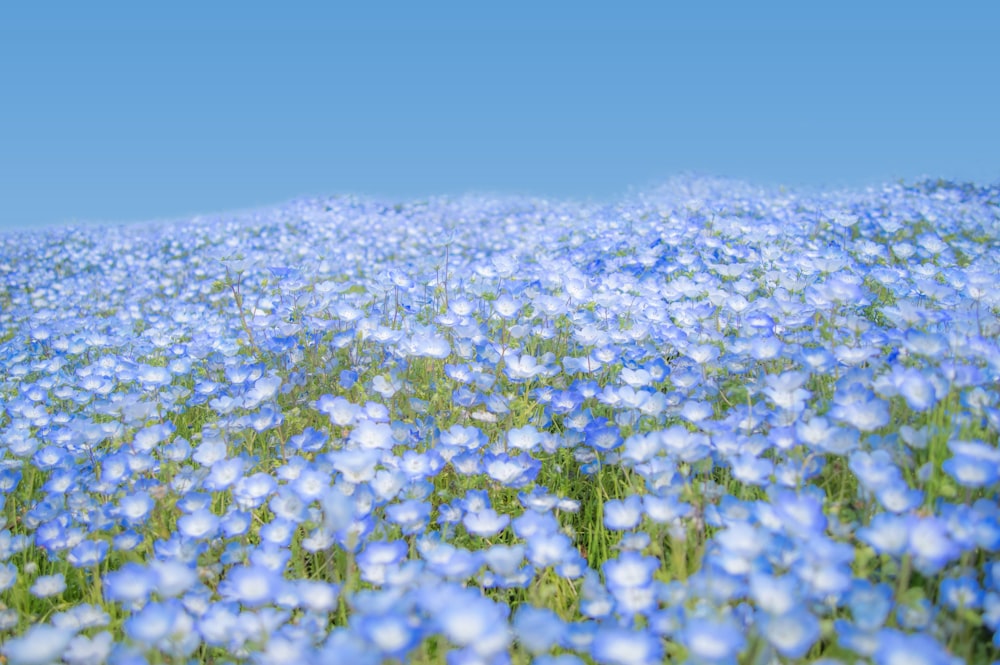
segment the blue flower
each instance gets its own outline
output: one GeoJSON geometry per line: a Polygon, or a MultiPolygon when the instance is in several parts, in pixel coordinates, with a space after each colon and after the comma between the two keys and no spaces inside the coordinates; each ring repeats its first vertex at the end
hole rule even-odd
{"type": "Polygon", "coordinates": [[[374,541],[368,543],[357,557],[357,562],[364,580],[373,584],[384,584],[387,568],[399,563],[405,558],[407,551],[407,544],[402,541],[392,541],[388,542],[374,541]]]}
{"type": "Polygon", "coordinates": [[[534,481],[541,468],[541,463],[529,455],[523,454],[512,457],[505,454],[498,455],[486,455],[483,461],[483,467],[487,475],[501,484],[514,488],[521,488],[534,481]]]}
{"type": "Polygon", "coordinates": [[[83,540],[74,546],[67,556],[67,561],[76,568],[91,568],[104,561],[109,550],[109,545],[106,541],[83,540]]]}
{"type": "Polygon", "coordinates": [[[799,591],[799,582],[792,575],[774,576],[763,573],[751,573],[749,580],[750,597],[759,608],[772,615],[782,615],[792,611],[801,600],[801,595],[799,591]]]}
{"type": "Polygon", "coordinates": [[[574,558],[579,553],[572,545],[571,539],[563,533],[557,532],[549,532],[545,533],[538,533],[528,537],[528,558],[534,566],[543,567],[554,565],[574,558]]]}
{"type": "Polygon", "coordinates": [[[876,491],[876,497],[881,505],[889,512],[902,513],[911,511],[922,505],[924,500],[924,493],[920,490],[911,488],[901,479],[896,479],[885,484],[876,491]]]}
{"type": "Polygon", "coordinates": [[[961,609],[979,609],[982,605],[984,593],[977,580],[967,574],[959,577],[950,577],[942,580],[939,592],[941,602],[946,606],[956,610],[961,609]]]}
{"type": "Polygon", "coordinates": [[[858,628],[864,631],[873,631],[879,629],[884,623],[893,605],[893,589],[885,584],[874,584],[864,579],[857,579],[852,582],[852,586],[847,596],[846,603],[858,628]]]}
{"type": "Polygon", "coordinates": [[[22,635],[8,639],[0,648],[0,652],[5,656],[6,662],[12,665],[46,665],[60,660],[70,643],[74,635],[74,631],[45,624],[38,624],[29,627],[22,635]]]}
{"type": "Polygon", "coordinates": [[[131,605],[141,604],[147,600],[151,592],[155,589],[157,581],[154,572],[139,564],[130,562],[125,564],[118,570],[107,573],[103,580],[103,589],[105,598],[110,601],[116,601],[131,605]]]}
{"type": "Polygon", "coordinates": [[[484,508],[476,512],[467,513],[462,521],[467,530],[473,534],[482,537],[490,537],[495,535],[504,529],[510,523],[510,517],[507,515],[501,515],[491,508],[484,508]]]}
{"type": "Polygon", "coordinates": [[[745,645],[745,639],[741,629],[730,619],[715,620],[706,618],[691,618],[686,623],[679,636],[681,642],[687,650],[689,656],[700,662],[718,665],[736,662],[736,657],[745,645]]]}
{"type": "Polygon", "coordinates": [[[820,636],[820,622],[811,612],[799,610],[793,610],[780,615],[765,615],[760,618],[761,631],[772,646],[783,656],[787,658],[803,658],[820,636]]]}
{"type": "Polygon", "coordinates": [[[964,454],[956,454],[942,463],[942,469],[960,485],[969,488],[980,488],[995,485],[1000,479],[1000,469],[997,464],[992,464],[983,459],[964,454]]]}
{"type": "Polygon", "coordinates": [[[241,509],[246,510],[262,505],[277,486],[276,480],[270,475],[263,472],[259,472],[249,476],[241,477],[236,483],[232,490],[233,498],[241,509]]]}
{"type": "Polygon", "coordinates": [[[605,502],[603,521],[606,528],[613,530],[628,530],[637,527],[642,517],[643,509],[642,498],[638,495],[631,495],[622,500],[610,500],[605,502]]]}
{"type": "Polygon", "coordinates": [[[362,615],[352,619],[351,625],[365,640],[375,647],[384,658],[390,658],[405,661],[406,654],[414,648],[421,641],[423,634],[419,622],[415,618],[399,612],[388,612],[377,615],[362,615]]]}
{"type": "Polygon", "coordinates": [[[44,576],[39,576],[35,581],[30,590],[32,594],[39,598],[43,598],[61,594],[66,588],[66,582],[62,573],[55,573],[55,574],[44,576]]]}
{"type": "Polygon", "coordinates": [[[190,514],[180,517],[177,521],[178,532],[186,538],[196,539],[210,539],[214,538],[219,528],[220,523],[220,519],[207,508],[199,508],[190,514]]]}
{"type": "Polygon", "coordinates": [[[596,418],[585,427],[584,432],[587,445],[600,452],[605,452],[613,450],[619,447],[623,442],[619,428],[610,424],[604,417],[596,418]]]}
{"type": "Polygon", "coordinates": [[[887,554],[899,557],[906,551],[909,541],[912,518],[907,516],[901,516],[885,513],[878,513],[873,517],[869,526],[858,529],[857,534],[858,538],[869,545],[879,554],[887,554]]]}
{"type": "Polygon", "coordinates": [[[562,639],[565,624],[554,611],[546,608],[539,608],[526,604],[519,607],[513,618],[512,625],[515,638],[520,645],[534,655],[542,654],[548,651],[562,639]]]}
{"type": "Polygon", "coordinates": [[[508,648],[512,638],[507,622],[508,609],[489,600],[470,589],[447,586],[433,591],[436,596],[430,603],[429,609],[432,621],[450,642],[460,648],[468,648],[481,658],[488,658],[499,654],[508,648]]]}
{"type": "Polygon", "coordinates": [[[410,535],[418,533],[423,530],[429,521],[431,506],[426,502],[414,499],[410,499],[399,503],[386,506],[385,513],[388,521],[399,526],[405,535],[410,535]]]}
{"type": "Polygon", "coordinates": [[[112,649],[113,638],[111,633],[107,631],[102,631],[91,637],[83,635],[78,635],[71,640],[63,656],[67,663],[71,665],[100,665],[106,661],[112,649]]]}
{"type": "Polygon", "coordinates": [[[227,489],[242,477],[245,465],[245,461],[241,458],[236,458],[219,460],[213,463],[208,477],[203,482],[203,486],[207,489],[213,491],[219,491],[227,489]]]}
{"type": "Polygon", "coordinates": [[[662,662],[663,658],[663,647],[660,639],[656,636],[644,631],[635,631],[613,626],[603,626],[595,633],[590,649],[590,654],[595,661],[612,665],[643,665],[662,662]]]}
{"type": "Polygon", "coordinates": [[[954,659],[932,636],[923,633],[909,634],[903,633],[897,630],[886,628],[879,632],[878,639],[873,658],[876,665],[893,665],[904,662],[910,665],[953,665],[954,659]]]}
{"type": "Polygon", "coordinates": [[[924,574],[931,575],[937,573],[950,563],[959,557],[960,551],[951,538],[945,525],[941,519],[933,516],[914,519],[910,524],[908,543],[908,551],[913,557],[915,568],[924,574]]]}
{"type": "Polygon", "coordinates": [[[222,598],[243,604],[248,607],[258,607],[274,602],[282,584],[282,579],[279,573],[259,565],[239,566],[231,568],[224,580],[220,583],[219,592],[222,598]]]}

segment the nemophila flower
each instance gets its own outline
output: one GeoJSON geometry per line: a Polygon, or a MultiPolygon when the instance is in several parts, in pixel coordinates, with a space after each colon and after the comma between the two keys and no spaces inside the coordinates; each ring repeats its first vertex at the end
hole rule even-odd
{"type": "Polygon", "coordinates": [[[334,469],[342,474],[344,480],[350,483],[359,484],[370,481],[374,476],[377,464],[381,458],[382,454],[379,450],[363,448],[348,448],[331,452],[329,456],[334,469]]]}
{"type": "Polygon", "coordinates": [[[150,603],[125,620],[125,631],[130,638],[142,644],[152,645],[170,636],[178,620],[181,609],[176,603],[150,603]]]}
{"type": "Polygon", "coordinates": [[[518,382],[522,382],[532,379],[546,371],[544,365],[539,365],[536,358],[528,354],[512,354],[505,358],[503,372],[511,381],[518,382]]]}
{"type": "Polygon", "coordinates": [[[696,424],[700,423],[710,418],[714,415],[714,408],[710,402],[695,400],[685,400],[679,413],[681,417],[690,422],[696,424]]]}
{"type": "Polygon", "coordinates": [[[877,450],[873,452],[857,451],[851,453],[848,464],[863,486],[870,491],[876,491],[894,481],[902,481],[900,472],[893,462],[888,452],[884,450],[877,450]]]}
{"type": "Polygon", "coordinates": [[[307,426],[303,431],[289,438],[288,445],[291,449],[304,453],[317,452],[323,448],[328,440],[327,434],[323,432],[307,426]]]}
{"type": "Polygon", "coordinates": [[[690,504],[682,502],[674,495],[659,496],[648,494],[642,496],[643,511],[653,521],[659,523],[672,523],[687,517],[691,512],[692,508],[690,504]]]}
{"type": "Polygon", "coordinates": [[[801,409],[804,405],[806,400],[811,396],[811,392],[802,387],[808,378],[807,373],[800,371],[788,371],[778,375],[769,375],[765,377],[766,386],[763,391],[778,408],[796,411],[801,409]]]}
{"type": "Polygon", "coordinates": [[[290,487],[302,501],[309,503],[319,498],[329,489],[331,479],[329,474],[313,468],[306,468],[290,483],[290,487]]]}
{"type": "Polygon", "coordinates": [[[407,477],[401,470],[395,469],[378,469],[369,485],[374,493],[377,501],[383,503],[392,500],[400,493],[407,483],[407,477]]]}
{"type": "Polygon", "coordinates": [[[617,448],[624,442],[619,428],[611,424],[604,418],[596,418],[588,424],[584,430],[584,433],[587,445],[599,452],[605,452],[613,450],[617,448]]]}
{"type": "Polygon", "coordinates": [[[760,555],[768,546],[768,534],[747,522],[738,521],[730,524],[715,534],[714,539],[723,550],[749,561],[760,555]]]}
{"type": "Polygon", "coordinates": [[[66,582],[62,573],[55,573],[55,574],[37,577],[30,590],[33,595],[39,598],[45,598],[61,594],[66,588],[66,582]]]}
{"type": "Polygon", "coordinates": [[[914,518],[909,524],[909,536],[907,546],[907,552],[913,556],[914,565],[917,570],[926,575],[935,574],[957,558],[961,554],[960,550],[949,536],[946,525],[941,519],[934,516],[914,518]]]}
{"type": "Polygon", "coordinates": [[[74,636],[74,631],[57,627],[47,624],[38,624],[30,627],[21,635],[9,639],[0,647],[0,651],[10,665],[45,665],[59,661],[62,657],[74,636]]]}
{"type": "Polygon", "coordinates": [[[775,514],[782,522],[787,533],[796,537],[807,538],[812,534],[822,534],[827,526],[827,519],[823,512],[823,505],[820,499],[807,493],[796,494],[786,490],[777,490],[772,493],[771,500],[775,514]]]}
{"type": "Polygon", "coordinates": [[[439,539],[438,535],[421,537],[417,546],[421,556],[427,563],[428,570],[447,580],[461,581],[471,577],[482,565],[482,560],[478,553],[454,546],[439,539]]]}
{"type": "Polygon", "coordinates": [[[489,508],[485,508],[475,512],[467,513],[464,517],[462,522],[465,527],[471,534],[483,537],[492,537],[504,529],[510,523],[510,516],[498,514],[495,510],[489,508]]]}
{"type": "Polygon", "coordinates": [[[399,526],[405,535],[410,535],[418,533],[425,527],[429,519],[431,507],[425,501],[410,499],[397,504],[386,505],[385,514],[388,521],[399,526]]]}
{"type": "Polygon", "coordinates": [[[606,528],[613,530],[627,530],[637,527],[642,517],[643,508],[641,496],[632,495],[622,500],[610,500],[605,502],[603,512],[603,522],[606,528]]]}
{"type": "Polygon", "coordinates": [[[109,601],[116,602],[121,602],[127,605],[136,605],[144,603],[155,588],[157,582],[155,573],[149,569],[137,563],[128,562],[124,564],[118,570],[107,573],[103,579],[103,589],[105,598],[109,601]]]}
{"type": "Polygon", "coordinates": [[[320,397],[315,403],[316,409],[330,418],[332,424],[343,427],[353,425],[361,411],[361,407],[348,401],[346,398],[327,394],[320,397]]]}
{"type": "Polygon", "coordinates": [[[293,590],[297,598],[297,605],[310,612],[327,613],[333,611],[336,606],[340,589],[336,584],[318,580],[301,580],[294,580],[293,590]]]}
{"type": "Polygon", "coordinates": [[[219,586],[219,594],[225,600],[236,602],[248,607],[259,607],[273,602],[282,586],[282,579],[280,573],[268,568],[258,565],[236,566],[230,569],[219,586]]]}
{"type": "Polygon", "coordinates": [[[801,602],[800,585],[798,580],[794,576],[788,575],[775,576],[760,572],[752,572],[749,577],[749,594],[755,605],[769,614],[777,616],[783,615],[791,611],[795,606],[801,602]]]}
{"type": "MultiPolygon", "coordinates": [[[[287,567],[291,557],[291,552],[287,547],[264,540],[257,547],[250,549],[247,558],[248,562],[253,565],[279,573],[283,573],[287,567]]],[[[283,587],[281,591],[286,591],[283,587]]]]}
{"type": "Polygon", "coordinates": [[[523,487],[534,481],[541,469],[541,463],[530,455],[524,454],[513,456],[504,454],[486,455],[483,460],[483,469],[490,478],[508,487],[515,488],[523,487]]]}
{"type": "Polygon", "coordinates": [[[944,605],[953,609],[979,609],[982,605],[984,592],[977,580],[969,575],[945,578],[941,583],[939,592],[940,600],[944,605]]]}
{"type": "Polygon", "coordinates": [[[211,469],[208,475],[203,482],[203,488],[213,491],[219,491],[227,489],[242,477],[245,466],[245,462],[241,457],[229,459],[222,459],[215,462],[211,465],[211,469]]]}
{"type": "Polygon", "coordinates": [[[942,462],[942,469],[957,482],[964,487],[975,488],[985,487],[995,484],[1000,478],[1000,470],[996,465],[990,464],[981,459],[968,455],[957,454],[942,462]]]}
{"type": "Polygon", "coordinates": [[[584,403],[584,397],[576,391],[572,389],[568,389],[554,392],[549,403],[549,408],[552,413],[563,415],[571,413],[578,409],[584,403]]]}
{"type": "Polygon", "coordinates": [[[769,484],[771,476],[774,472],[774,463],[769,459],[757,456],[749,452],[745,452],[730,458],[729,460],[734,478],[742,482],[750,485],[763,486],[769,484]]]}
{"type": "Polygon", "coordinates": [[[876,492],[876,497],[881,505],[888,511],[896,513],[903,513],[918,508],[924,502],[924,493],[920,490],[911,488],[901,479],[897,479],[879,488],[876,492]]]}
{"type": "Polygon", "coordinates": [[[227,452],[227,446],[225,440],[215,438],[205,439],[195,450],[192,456],[192,459],[202,465],[210,467],[217,462],[226,458],[227,452]]]}
{"type": "Polygon", "coordinates": [[[469,476],[477,475],[483,472],[482,457],[476,452],[470,451],[458,454],[452,457],[450,461],[453,469],[458,473],[462,475],[469,476]]]}
{"type": "Polygon", "coordinates": [[[506,435],[506,438],[508,446],[515,449],[530,451],[541,445],[544,434],[529,424],[522,427],[509,430],[506,435]]]}
{"type": "Polygon", "coordinates": [[[527,537],[528,559],[534,565],[542,568],[560,563],[565,560],[574,559],[578,553],[572,545],[571,538],[560,532],[543,532],[527,537]]]}
{"type": "Polygon", "coordinates": [[[148,492],[140,491],[133,494],[124,495],[119,501],[117,513],[127,525],[138,525],[144,523],[155,506],[155,502],[148,492]]]}
{"type": "Polygon", "coordinates": [[[863,630],[846,619],[836,619],[833,623],[833,628],[836,633],[838,645],[859,655],[870,658],[878,644],[878,631],[863,630]]]}
{"type": "Polygon", "coordinates": [[[198,573],[193,565],[178,560],[155,560],[149,564],[150,571],[155,574],[156,578],[155,592],[161,597],[178,597],[186,593],[198,584],[198,573]]]}
{"type": "MultiPolygon", "coordinates": [[[[91,568],[104,561],[109,551],[109,547],[108,543],[104,541],[83,540],[72,548],[67,556],[67,561],[73,566],[77,568],[91,568]]],[[[124,549],[116,545],[116,549],[124,549]]]]}
{"type": "Polygon", "coordinates": [[[201,508],[189,514],[181,516],[177,521],[178,532],[186,538],[197,539],[211,539],[217,534],[220,522],[219,518],[207,508],[201,508]]]}
{"type": "Polygon", "coordinates": [[[395,444],[391,426],[385,423],[364,419],[359,421],[347,439],[361,449],[391,449],[395,444]]]}
{"type": "Polygon", "coordinates": [[[142,364],[138,368],[135,379],[139,382],[143,389],[149,391],[169,385],[172,380],[172,375],[167,367],[160,367],[142,364]]]}
{"type": "Polygon", "coordinates": [[[482,551],[483,560],[492,571],[501,576],[509,576],[515,574],[525,560],[526,547],[523,543],[513,545],[494,545],[482,551]]]}
{"type": "Polygon", "coordinates": [[[406,450],[398,461],[399,469],[409,481],[421,480],[435,475],[443,468],[446,462],[444,457],[437,450],[431,450],[424,452],[419,452],[412,450],[406,450]]]}
{"type": "Polygon", "coordinates": [[[109,631],[102,631],[91,637],[79,634],[71,639],[62,658],[70,665],[103,665],[112,651],[113,637],[109,631]]]}
{"type": "Polygon", "coordinates": [[[404,660],[406,656],[421,640],[424,635],[419,622],[415,617],[399,612],[389,611],[375,615],[371,614],[363,614],[352,620],[351,626],[355,630],[385,658],[404,660]]]}
{"type": "Polygon", "coordinates": [[[861,631],[875,631],[883,625],[893,605],[893,589],[885,584],[874,584],[864,579],[855,579],[852,583],[851,588],[846,597],[846,603],[851,612],[855,624],[861,631]]]}
{"type": "Polygon", "coordinates": [[[604,566],[605,577],[611,594],[615,601],[615,608],[621,616],[631,616],[637,613],[646,612],[654,607],[656,600],[655,590],[652,584],[652,574],[659,565],[657,560],[641,556],[634,552],[626,551],[617,559],[606,562],[604,566]]]}
{"type": "Polygon", "coordinates": [[[304,662],[310,662],[314,657],[315,650],[310,639],[300,635],[291,636],[279,633],[270,635],[262,650],[253,654],[253,662],[263,665],[293,665],[304,662]]]}
{"type": "Polygon", "coordinates": [[[11,563],[0,563],[0,591],[5,591],[13,586],[17,579],[17,567],[11,563]]]}
{"type": "Polygon", "coordinates": [[[690,618],[680,633],[679,638],[691,658],[698,662],[717,664],[736,662],[736,657],[745,645],[744,631],[730,619],[690,618]]]}
{"type": "Polygon", "coordinates": [[[539,608],[526,604],[520,606],[513,616],[512,626],[517,643],[532,654],[537,656],[548,651],[561,640],[565,624],[554,611],[546,608],[539,608]]]}
{"type": "Polygon", "coordinates": [[[910,665],[954,665],[955,659],[932,636],[922,633],[915,633],[909,634],[893,629],[885,628],[878,633],[877,642],[873,656],[873,660],[876,665],[894,665],[898,663],[906,663],[910,665]]]}
{"type": "Polygon", "coordinates": [[[232,603],[214,602],[197,618],[196,629],[205,643],[214,646],[228,646],[232,640],[238,625],[239,606],[232,603]]]}
{"type": "Polygon", "coordinates": [[[471,590],[466,590],[453,587],[445,587],[434,592],[438,595],[430,609],[432,621],[451,643],[461,648],[468,648],[481,658],[488,658],[499,654],[508,648],[512,638],[507,622],[508,608],[492,601],[471,590]]]}
{"type": "Polygon", "coordinates": [[[820,637],[820,622],[810,611],[792,611],[779,615],[764,615],[759,618],[760,630],[771,645],[778,653],[787,658],[802,658],[811,648],[820,637]]]}
{"type": "Polygon", "coordinates": [[[612,665],[640,665],[651,663],[661,662],[663,657],[663,647],[659,638],[645,631],[637,631],[613,626],[602,626],[595,632],[590,648],[590,655],[597,662],[612,665]]]}
{"type": "Polygon", "coordinates": [[[295,522],[279,517],[261,526],[259,532],[262,542],[268,543],[279,546],[287,547],[291,542],[296,530],[297,526],[295,522]]]}
{"type": "Polygon", "coordinates": [[[889,421],[889,409],[887,403],[871,394],[866,397],[856,401],[834,404],[829,413],[834,419],[848,424],[863,432],[871,432],[887,425],[889,421]]]}
{"type": "Polygon", "coordinates": [[[294,524],[298,524],[308,518],[308,511],[306,503],[291,489],[287,487],[281,487],[271,498],[268,505],[274,515],[278,518],[294,524]]]}
{"type": "Polygon", "coordinates": [[[896,381],[896,387],[898,392],[905,400],[910,408],[918,412],[923,412],[934,406],[940,396],[934,382],[926,373],[914,368],[905,368],[896,381]]]}
{"type": "Polygon", "coordinates": [[[440,441],[442,445],[462,451],[475,451],[480,449],[488,443],[488,439],[484,432],[478,428],[471,426],[466,426],[455,424],[447,430],[440,433],[440,441]]]}
{"type": "MultiPolygon", "coordinates": [[[[990,591],[984,595],[982,619],[985,626],[994,631],[994,636],[1000,628],[1000,593],[990,591]]],[[[998,638],[994,637],[995,641],[998,638]]]]}

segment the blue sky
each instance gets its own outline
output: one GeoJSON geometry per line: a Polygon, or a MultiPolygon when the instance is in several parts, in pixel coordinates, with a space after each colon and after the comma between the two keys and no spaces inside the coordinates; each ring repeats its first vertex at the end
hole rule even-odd
{"type": "Polygon", "coordinates": [[[852,186],[930,175],[989,182],[1000,180],[1000,85],[1000,3],[992,2],[580,2],[372,2],[7,3],[0,11],[0,227],[13,228],[84,220],[117,221],[169,218],[278,203],[297,196],[348,193],[374,194],[397,200],[469,190],[605,200],[685,171],[791,185],[852,186]]]}

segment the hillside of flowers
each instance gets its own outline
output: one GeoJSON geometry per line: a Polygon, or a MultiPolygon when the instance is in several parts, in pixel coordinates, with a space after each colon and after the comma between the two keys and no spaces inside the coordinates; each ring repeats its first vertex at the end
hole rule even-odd
{"type": "Polygon", "coordinates": [[[798,192],[688,176],[608,204],[472,196],[394,203],[350,196],[303,200],[257,212],[126,226],[86,225],[0,234],[0,664],[253,663],[264,665],[416,663],[546,665],[676,663],[762,665],[796,663],[901,665],[1000,663],[1000,188],[932,180],[856,191],[798,192]]]}

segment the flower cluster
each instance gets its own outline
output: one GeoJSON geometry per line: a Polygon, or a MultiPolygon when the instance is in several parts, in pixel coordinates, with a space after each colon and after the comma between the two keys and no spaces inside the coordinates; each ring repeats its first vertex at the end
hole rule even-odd
{"type": "Polygon", "coordinates": [[[80,226],[0,236],[0,662],[90,665],[159,662],[352,663],[659,663],[991,663],[1000,657],[1000,188],[935,181],[813,194],[766,190],[726,180],[683,178],[608,205],[471,197],[392,204],[354,197],[302,200],[254,213],[127,227],[80,226]]]}

